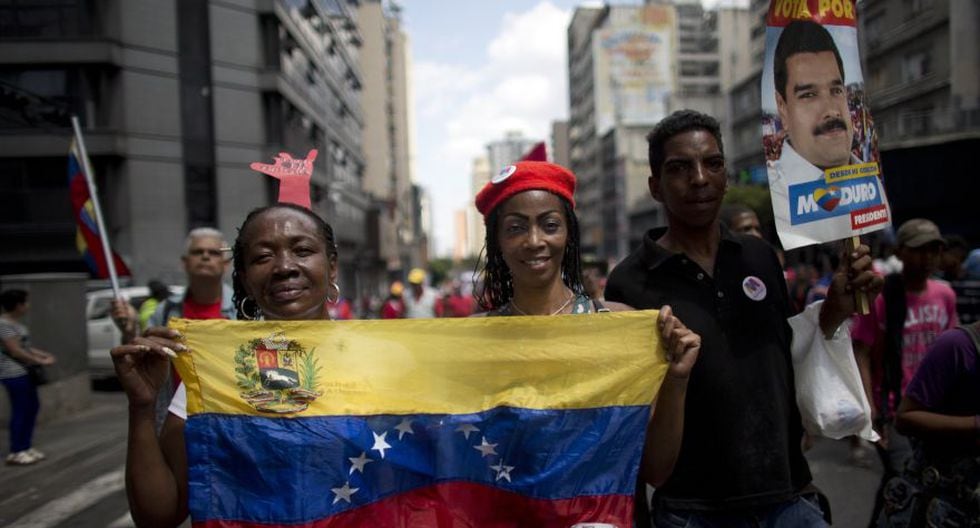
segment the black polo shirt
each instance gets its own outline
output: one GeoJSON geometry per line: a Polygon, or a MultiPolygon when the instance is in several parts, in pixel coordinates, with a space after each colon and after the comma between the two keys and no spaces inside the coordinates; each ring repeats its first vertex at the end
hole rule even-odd
{"type": "Polygon", "coordinates": [[[794,382],[790,352],[791,330],[788,324],[788,295],[782,271],[774,252],[764,241],[749,236],[733,235],[724,226],[712,277],[684,255],[672,253],[656,243],[667,228],[653,229],[644,236],[643,245],[613,269],[608,281],[605,298],[641,309],[658,308],[669,303],[678,319],[702,337],[702,349],[689,381],[685,409],[685,429],[678,461],[668,481],[657,490],[657,501],[676,509],[723,510],[763,506],[794,498],[812,479],[801,450],[802,426],[795,400],[794,382]]]}

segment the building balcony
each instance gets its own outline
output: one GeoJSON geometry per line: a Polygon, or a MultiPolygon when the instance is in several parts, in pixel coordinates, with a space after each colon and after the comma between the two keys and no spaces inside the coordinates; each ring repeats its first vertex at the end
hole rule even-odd
{"type": "MultiPolygon", "coordinates": [[[[42,129],[19,129],[0,132],[0,158],[13,157],[17,158],[24,157],[30,158],[37,157],[66,157],[73,134],[72,129],[67,127],[59,129],[46,128],[42,129]]],[[[86,148],[90,157],[103,156],[120,156],[125,157],[127,153],[126,138],[113,130],[103,129],[83,130],[86,148]]]]}
{"type": "Polygon", "coordinates": [[[949,16],[948,10],[929,9],[919,11],[896,26],[883,31],[876,35],[866,35],[866,59],[870,62],[898,46],[904,43],[916,40],[922,35],[932,29],[948,22],[949,16]]]}
{"type": "Polygon", "coordinates": [[[872,109],[876,111],[883,110],[904,102],[912,100],[937,90],[949,87],[950,81],[948,77],[931,73],[912,81],[904,83],[891,85],[883,89],[874,91],[869,90],[868,99],[871,103],[872,109]]]}
{"type": "Polygon", "coordinates": [[[942,143],[959,139],[980,137],[980,110],[966,110],[958,109],[949,111],[935,110],[906,110],[887,114],[876,120],[879,130],[880,150],[886,150],[942,143]]]}
{"type": "Polygon", "coordinates": [[[67,39],[65,40],[0,40],[0,55],[3,59],[4,65],[76,64],[119,64],[119,45],[105,39],[67,39]]]}

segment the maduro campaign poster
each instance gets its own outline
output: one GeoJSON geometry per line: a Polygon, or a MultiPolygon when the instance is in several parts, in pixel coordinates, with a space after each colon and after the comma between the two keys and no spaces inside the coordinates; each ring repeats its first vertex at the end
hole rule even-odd
{"type": "Polygon", "coordinates": [[[788,249],[837,240],[878,230],[890,225],[891,216],[880,169],[876,130],[866,101],[857,37],[857,11],[854,0],[772,0],[767,19],[766,52],[761,83],[763,142],[776,226],[783,248],[788,249]]]}

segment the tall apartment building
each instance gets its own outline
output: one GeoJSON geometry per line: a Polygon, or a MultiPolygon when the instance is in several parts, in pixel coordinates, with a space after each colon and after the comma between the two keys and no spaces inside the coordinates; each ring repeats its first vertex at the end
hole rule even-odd
{"type": "Polygon", "coordinates": [[[550,161],[566,168],[570,166],[569,124],[568,121],[553,121],[552,125],[550,155],[550,161]]]}
{"type": "Polygon", "coordinates": [[[0,5],[0,243],[6,248],[0,257],[0,273],[83,270],[74,242],[74,226],[68,197],[66,160],[71,133],[68,115],[80,116],[96,174],[109,235],[114,247],[129,263],[139,283],[153,277],[176,283],[184,278],[179,259],[187,230],[196,226],[214,225],[232,239],[249,209],[275,201],[275,183],[247,167],[251,161],[268,161],[281,150],[304,156],[309,148],[319,148],[312,184],[313,209],[334,225],[341,253],[341,287],[350,293],[359,281],[356,265],[365,245],[365,217],[369,202],[361,189],[364,166],[361,144],[362,115],[358,95],[363,82],[356,54],[361,41],[348,0],[222,2],[197,0],[61,0],[47,3],[7,2],[0,5]]]}
{"type": "Polygon", "coordinates": [[[878,133],[884,179],[896,222],[920,215],[932,218],[947,232],[968,236],[974,244],[980,243],[980,224],[975,220],[976,192],[949,192],[953,189],[977,189],[975,153],[980,147],[980,34],[980,3],[973,1],[945,0],[905,0],[901,1],[865,0],[859,4],[866,94],[878,133]]]}
{"type": "MultiPolygon", "coordinates": [[[[468,255],[474,257],[479,255],[483,248],[485,240],[485,227],[482,215],[476,209],[472,203],[467,206],[468,222],[467,221],[468,232],[468,255]]],[[[478,192],[489,182],[492,176],[491,167],[488,159],[485,155],[473,159],[472,163],[471,176],[470,196],[475,197],[478,192]]]]}
{"type": "Polygon", "coordinates": [[[569,126],[570,168],[577,177],[576,200],[583,253],[595,253],[602,240],[599,212],[599,141],[596,129],[595,76],[594,67],[593,32],[609,8],[580,7],[575,10],[567,31],[568,49],[569,126]]]}
{"type": "MultiPolygon", "coordinates": [[[[765,52],[766,18],[769,6],[769,0],[750,0],[748,14],[750,27],[748,48],[745,48],[751,68],[740,78],[736,79],[728,92],[728,106],[730,113],[730,135],[724,139],[729,172],[737,175],[735,179],[757,183],[768,183],[762,144],[761,121],[762,117],[761,100],[761,78],[765,52]]],[[[735,49],[740,61],[744,61],[745,53],[740,53],[735,49]]]]}
{"type": "Polygon", "coordinates": [[[678,84],[675,68],[677,57],[677,18],[674,6],[651,2],[647,5],[608,5],[602,8],[579,8],[574,13],[568,31],[570,121],[569,125],[570,167],[578,177],[576,200],[582,238],[582,253],[599,259],[613,261],[624,257],[630,249],[630,231],[628,209],[638,202],[645,208],[658,208],[647,199],[646,182],[649,172],[646,167],[645,134],[667,114],[678,84]]]}
{"type": "Polygon", "coordinates": [[[525,137],[521,131],[508,131],[502,139],[490,142],[486,145],[487,157],[491,174],[495,174],[505,167],[519,160],[531,150],[539,141],[525,137]]]}
{"type": "Polygon", "coordinates": [[[371,196],[375,206],[377,233],[377,246],[373,255],[379,262],[383,272],[375,288],[404,275],[413,267],[423,265],[414,220],[414,209],[418,207],[412,190],[411,141],[411,118],[409,91],[410,80],[408,35],[402,29],[401,10],[396,3],[379,0],[365,0],[359,3],[357,23],[364,42],[360,51],[361,67],[365,81],[361,95],[365,120],[363,131],[363,147],[365,159],[364,189],[371,196]]]}
{"type": "Polygon", "coordinates": [[[677,63],[677,86],[670,100],[670,110],[691,109],[719,117],[724,110],[720,88],[720,65],[718,23],[718,12],[714,10],[705,10],[699,0],[661,0],[653,3],[672,4],[677,14],[677,24],[676,37],[678,42],[677,63]]]}

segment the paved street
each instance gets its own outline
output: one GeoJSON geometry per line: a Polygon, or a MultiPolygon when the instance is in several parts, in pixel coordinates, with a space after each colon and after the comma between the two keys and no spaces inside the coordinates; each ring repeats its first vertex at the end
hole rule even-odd
{"type": "MultiPolygon", "coordinates": [[[[19,528],[81,527],[104,528],[120,528],[132,526],[125,498],[123,472],[126,430],[125,417],[126,403],[122,393],[97,391],[93,395],[93,407],[74,416],[41,426],[37,431],[35,445],[49,455],[48,459],[33,466],[22,467],[0,466],[0,525],[19,528]]],[[[871,501],[880,473],[878,468],[866,469],[847,464],[848,443],[820,439],[807,454],[817,484],[830,498],[834,511],[835,527],[864,528],[870,513],[871,501]]],[[[6,452],[6,430],[2,429],[0,444],[6,452]]]]}

